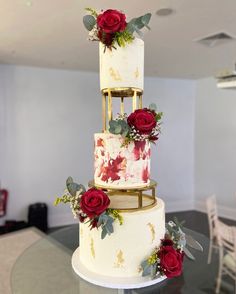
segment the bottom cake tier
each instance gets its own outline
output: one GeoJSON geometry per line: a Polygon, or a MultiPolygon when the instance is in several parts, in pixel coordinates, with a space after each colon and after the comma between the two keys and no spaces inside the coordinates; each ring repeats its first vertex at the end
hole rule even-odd
{"type": "Polygon", "coordinates": [[[164,238],[165,232],[165,211],[164,202],[160,199],[158,199],[156,205],[149,209],[139,211],[127,212],[121,212],[123,219],[123,224],[121,225],[116,220],[114,223],[114,232],[110,235],[105,237],[105,239],[101,239],[101,229],[95,229],[91,230],[88,224],[84,223],[80,223],[80,261],[89,271],[100,274],[113,277],[137,277],[141,275],[140,268],[141,262],[150,255],[155,247],[159,246],[160,240],[164,238]]]}

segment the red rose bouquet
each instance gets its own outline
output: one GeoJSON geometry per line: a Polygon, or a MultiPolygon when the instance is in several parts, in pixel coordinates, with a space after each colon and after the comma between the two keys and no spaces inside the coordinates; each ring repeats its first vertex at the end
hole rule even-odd
{"type": "Polygon", "coordinates": [[[197,250],[203,251],[202,246],[195,240],[190,236],[184,233],[183,228],[183,223],[179,223],[177,219],[175,219],[175,222],[171,221],[166,226],[166,233],[165,237],[161,242],[160,246],[154,249],[153,253],[145,260],[141,263],[142,275],[145,276],[151,275],[154,279],[157,276],[165,275],[168,278],[172,278],[182,275],[184,255],[188,256],[191,260],[195,258],[193,256],[187,248],[187,245],[197,250]]]}
{"type": "Polygon", "coordinates": [[[132,42],[134,38],[133,34],[136,32],[141,36],[141,29],[145,27],[150,29],[148,25],[152,14],[148,13],[138,18],[134,18],[127,23],[126,16],[123,12],[113,9],[110,9],[97,13],[94,9],[88,8],[85,9],[90,13],[84,16],[83,21],[85,27],[89,32],[89,39],[93,41],[100,41],[107,47],[111,49],[113,47],[114,49],[117,42],[118,46],[124,47],[128,43],[132,42]]]}
{"type": "Polygon", "coordinates": [[[122,135],[125,139],[125,145],[132,141],[143,141],[148,140],[152,142],[157,141],[159,136],[161,123],[160,122],[163,113],[156,111],[156,104],[150,104],[149,108],[137,109],[127,117],[126,115],[120,116],[115,120],[111,120],[109,123],[110,129],[109,127],[109,132],[114,134],[118,134],[122,135]]]}
{"type": "Polygon", "coordinates": [[[66,182],[67,188],[63,196],[56,199],[55,204],[56,206],[60,203],[70,203],[74,216],[80,220],[83,224],[86,220],[89,224],[91,229],[97,228],[101,227],[101,238],[104,239],[106,235],[110,235],[113,231],[113,223],[117,218],[120,224],[124,222],[118,211],[110,208],[109,209],[110,200],[106,193],[101,190],[95,188],[91,188],[86,191],[83,185],[75,183],[71,177],[69,177],[66,182]]]}

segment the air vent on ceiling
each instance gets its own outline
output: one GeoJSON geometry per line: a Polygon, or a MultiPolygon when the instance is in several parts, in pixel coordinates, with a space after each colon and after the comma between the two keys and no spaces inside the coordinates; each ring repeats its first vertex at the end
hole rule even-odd
{"type": "Polygon", "coordinates": [[[225,32],[219,32],[205,37],[200,39],[194,40],[197,42],[209,47],[214,47],[218,45],[223,44],[227,42],[235,40],[235,37],[225,32]]]}

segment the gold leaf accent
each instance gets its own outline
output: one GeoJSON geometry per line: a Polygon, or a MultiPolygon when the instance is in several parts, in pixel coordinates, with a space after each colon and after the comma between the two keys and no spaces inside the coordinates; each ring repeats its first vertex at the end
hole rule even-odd
{"type": "Polygon", "coordinates": [[[119,251],[116,256],[116,260],[114,264],[114,266],[118,268],[123,267],[125,261],[124,258],[122,250],[119,250],[119,251]]]}
{"type": "Polygon", "coordinates": [[[91,240],[90,244],[91,254],[94,259],[95,258],[95,254],[94,245],[94,241],[92,237],[91,240]]]}
{"type": "Polygon", "coordinates": [[[146,225],[150,228],[152,239],[152,244],[154,242],[155,238],[155,228],[153,224],[149,223],[146,225]]]}
{"type": "Polygon", "coordinates": [[[137,80],[140,74],[138,68],[136,68],[136,71],[134,72],[134,76],[137,80]]]}
{"type": "Polygon", "coordinates": [[[80,228],[80,235],[82,238],[83,234],[83,230],[84,229],[80,228]]]}
{"type": "Polygon", "coordinates": [[[110,76],[114,79],[112,80],[118,81],[122,81],[121,77],[118,71],[113,69],[111,66],[109,70],[110,74],[110,76]]]}

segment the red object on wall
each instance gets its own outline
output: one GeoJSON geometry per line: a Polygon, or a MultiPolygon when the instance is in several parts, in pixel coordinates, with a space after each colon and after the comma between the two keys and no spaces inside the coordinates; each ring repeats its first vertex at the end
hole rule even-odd
{"type": "Polygon", "coordinates": [[[8,191],[4,189],[1,189],[0,192],[0,217],[4,216],[6,213],[7,203],[8,195],[8,191]]]}

